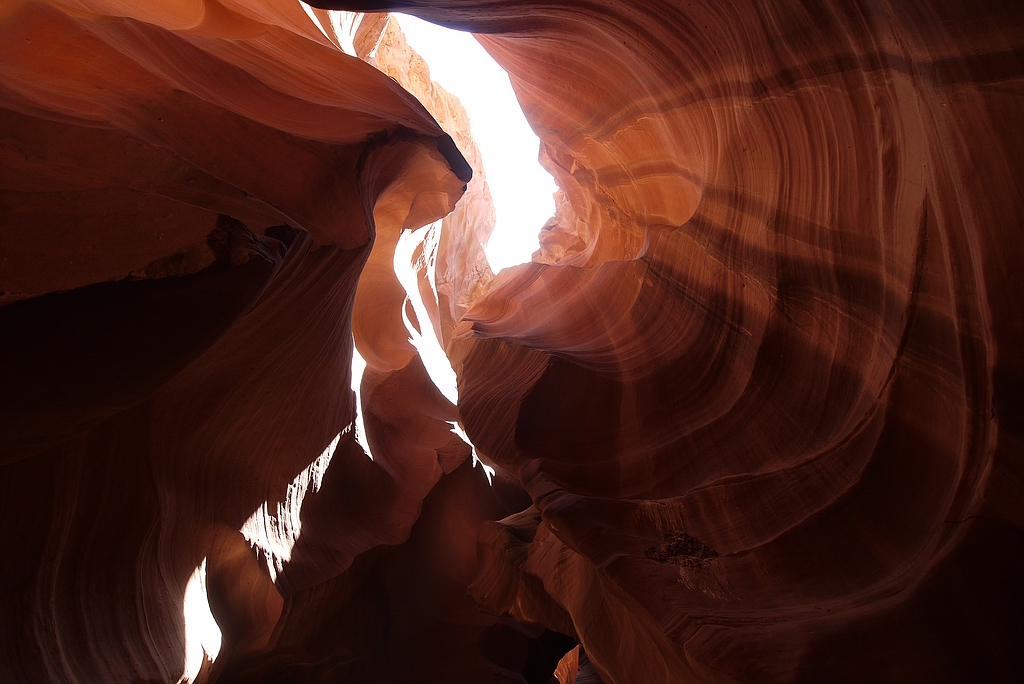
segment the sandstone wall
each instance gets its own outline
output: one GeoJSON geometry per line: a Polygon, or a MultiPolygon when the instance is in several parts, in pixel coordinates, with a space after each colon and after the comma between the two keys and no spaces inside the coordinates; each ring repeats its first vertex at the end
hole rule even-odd
{"type": "Polygon", "coordinates": [[[0,539],[10,558],[0,592],[0,679],[18,682],[177,682],[185,659],[184,590],[205,559],[210,607],[224,637],[218,656],[197,674],[201,682],[548,682],[562,653],[580,643],[557,672],[578,682],[1017,682],[1022,672],[1024,323],[1015,300],[1022,287],[1024,12],[1018,3],[744,0],[717,2],[317,1],[350,11],[400,9],[474,33],[508,72],[564,195],[535,262],[492,277],[479,264],[490,215],[472,178],[473,149],[437,123],[459,115],[439,93],[429,112],[406,88],[434,93],[422,77],[401,84],[349,53],[379,45],[371,17],[345,41],[327,13],[279,0],[133,3],[110,0],[26,1],[0,8],[0,507],[0,539]],[[428,250],[421,250],[420,289],[459,380],[457,407],[436,388],[407,336],[386,243],[452,213],[439,235],[432,289],[428,250]],[[352,332],[368,365],[360,393],[372,461],[356,443],[350,375],[352,332]],[[480,455],[499,466],[493,487],[471,463],[469,446],[449,431],[460,420],[480,455]]]}

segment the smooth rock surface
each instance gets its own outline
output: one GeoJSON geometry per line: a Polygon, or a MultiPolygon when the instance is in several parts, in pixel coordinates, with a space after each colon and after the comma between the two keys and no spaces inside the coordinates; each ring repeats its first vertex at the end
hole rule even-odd
{"type": "Polygon", "coordinates": [[[1016,301],[1024,286],[1024,11],[1019,3],[744,0],[718,2],[316,1],[352,12],[396,9],[472,32],[508,72],[562,192],[533,262],[492,275],[480,261],[493,219],[467,124],[381,15],[340,15],[279,0],[128,3],[120,0],[29,0],[0,7],[0,538],[10,560],[0,590],[0,680],[16,682],[608,682],[1017,682],[1024,674],[1024,321],[1016,301]],[[215,659],[186,664],[196,638],[182,608],[198,567],[221,638],[215,659]],[[412,253],[421,317],[393,267],[404,234],[445,218],[412,253]],[[457,374],[458,403],[433,382],[415,336],[439,341],[457,374]],[[365,362],[358,419],[350,379],[353,337],[365,362]],[[492,486],[472,454],[496,467],[492,486]],[[356,442],[362,428],[373,459],[356,442]]]}

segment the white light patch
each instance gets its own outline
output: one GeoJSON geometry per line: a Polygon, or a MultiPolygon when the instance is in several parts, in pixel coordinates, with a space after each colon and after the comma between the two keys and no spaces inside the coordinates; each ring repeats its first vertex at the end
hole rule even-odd
{"type": "Polygon", "coordinates": [[[417,351],[432,381],[447,399],[455,405],[459,404],[456,375],[436,335],[418,286],[418,271],[425,269],[435,302],[437,298],[435,270],[441,223],[439,221],[413,231],[402,231],[396,246],[393,265],[397,277],[405,290],[419,324],[419,332],[406,314],[406,307],[402,306],[402,316],[410,337],[410,341],[417,351]],[[422,244],[422,254],[414,260],[414,253],[422,244]]]}
{"type": "Polygon", "coordinates": [[[356,440],[369,458],[373,460],[372,453],[366,437],[366,433],[361,406],[361,380],[367,364],[364,358],[360,355],[353,339],[353,351],[351,371],[351,388],[355,394],[355,406],[356,414],[354,426],[356,440]]]}
{"type": "Polygon", "coordinates": [[[299,4],[307,15],[328,41],[332,39],[325,30],[319,19],[315,14],[311,6],[300,0],[299,4]]]}
{"type": "Polygon", "coordinates": [[[306,494],[311,491],[316,492],[320,487],[324,476],[342,436],[354,428],[350,424],[334,439],[318,458],[297,475],[287,488],[284,501],[277,503],[275,513],[270,513],[268,502],[264,502],[246,521],[240,531],[251,545],[263,551],[271,578],[276,582],[277,577],[291,557],[291,552],[301,532],[301,507],[306,494]]]}
{"type": "Polygon", "coordinates": [[[357,56],[353,40],[356,28],[356,20],[359,15],[357,12],[341,11],[331,10],[328,14],[330,18],[332,28],[335,34],[338,44],[342,51],[351,56],[357,56]]]}
{"type": "Polygon", "coordinates": [[[493,271],[530,261],[532,253],[538,249],[540,229],[554,213],[553,194],[557,188],[553,178],[538,164],[539,140],[526,120],[506,73],[490,56],[471,34],[440,27],[408,15],[394,14],[412,48],[424,58],[430,69],[431,78],[460,100],[470,119],[473,137],[479,147],[496,213],[496,226],[484,250],[493,271]]]}
{"type": "Polygon", "coordinates": [[[482,461],[479,457],[475,446],[464,429],[460,424],[452,422],[452,431],[464,441],[471,446],[473,467],[480,466],[483,470],[487,478],[489,486],[492,484],[492,479],[495,473],[495,469],[482,461]]]}
{"type": "MultiPolygon", "coordinates": [[[[433,297],[436,302],[437,294],[435,267],[441,227],[439,221],[414,231],[403,231],[396,246],[393,264],[396,275],[407,294],[407,301],[411,303],[419,325],[418,331],[407,315],[405,305],[402,309],[403,321],[407,329],[410,341],[416,349],[433,383],[453,405],[458,405],[458,391],[456,374],[435,333],[418,286],[418,272],[425,269],[433,297]],[[418,257],[414,256],[421,245],[423,250],[418,257]]],[[[476,448],[461,425],[450,421],[451,431],[471,446],[474,468],[478,463],[482,468],[490,485],[495,471],[479,459],[476,448]]]]}
{"type": "Polygon", "coordinates": [[[185,634],[185,652],[184,671],[177,684],[188,684],[196,680],[205,659],[215,660],[221,648],[222,634],[210,608],[206,580],[207,561],[205,557],[190,578],[184,594],[183,611],[185,634]]]}

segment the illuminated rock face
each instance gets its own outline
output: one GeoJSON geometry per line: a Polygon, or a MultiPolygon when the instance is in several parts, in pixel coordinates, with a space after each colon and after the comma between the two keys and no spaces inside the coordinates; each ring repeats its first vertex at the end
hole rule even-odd
{"type": "Polygon", "coordinates": [[[197,674],[200,681],[533,682],[631,682],[1016,681],[1023,674],[1024,592],[1024,319],[1019,314],[1024,207],[1024,15],[1018,3],[865,2],[337,3],[353,10],[398,8],[477,33],[509,73],[564,194],[536,261],[494,277],[473,269],[488,218],[468,203],[449,218],[418,275],[427,313],[458,374],[458,406],[443,396],[401,328],[405,298],[375,256],[390,237],[449,215],[471,177],[464,157],[426,110],[396,82],[344,50],[330,15],[283,2],[22,2],[0,10],[0,212],[0,496],[7,565],[0,602],[0,677],[5,681],[178,681],[185,658],[184,591],[205,558],[210,609],[223,635],[218,657],[197,674]],[[360,388],[371,461],[355,442],[349,372],[353,328],[368,368],[360,388]],[[490,487],[448,422],[458,420],[497,473],[490,487]]]}

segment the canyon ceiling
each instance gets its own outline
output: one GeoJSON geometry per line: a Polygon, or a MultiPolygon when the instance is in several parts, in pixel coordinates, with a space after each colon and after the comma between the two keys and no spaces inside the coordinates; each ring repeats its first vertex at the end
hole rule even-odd
{"type": "Polygon", "coordinates": [[[1024,33],[1020,0],[667,0],[318,2],[308,13],[296,0],[10,0],[0,5],[0,427],[0,680],[7,682],[317,682],[552,682],[627,684],[703,682],[1012,682],[1024,677],[1024,33]],[[329,10],[406,12],[475,34],[508,73],[561,191],[533,262],[492,274],[481,251],[494,220],[478,155],[457,102],[401,64],[413,60],[384,15],[348,15],[349,35],[329,10]],[[187,673],[184,605],[191,578],[202,576],[222,641],[214,659],[187,673]],[[458,400],[434,384],[416,336],[440,343],[456,372],[458,400]],[[351,387],[353,344],[366,363],[357,398],[351,387]],[[394,269],[396,250],[415,264],[408,289],[394,269]]]}

